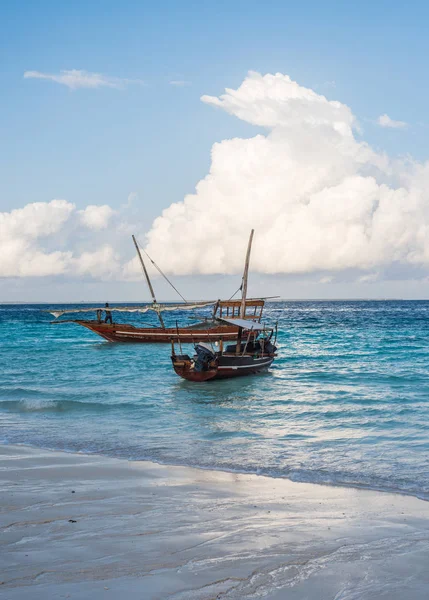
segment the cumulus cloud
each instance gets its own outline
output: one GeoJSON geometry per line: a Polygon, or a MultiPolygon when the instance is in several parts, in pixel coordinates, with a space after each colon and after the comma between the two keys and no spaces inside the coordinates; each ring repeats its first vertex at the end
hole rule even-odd
{"type": "Polygon", "coordinates": [[[57,74],[52,74],[35,71],[24,71],[24,78],[32,78],[52,81],[64,85],[73,90],[80,88],[89,88],[93,89],[103,87],[107,87],[121,89],[127,85],[132,83],[143,84],[144,82],[138,79],[131,79],[112,77],[97,73],[93,73],[83,70],[71,69],[73,70],[62,70],[57,74]]]}
{"type": "Polygon", "coordinates": [[[429,205],[428,201],[429,163],[393,160],[376,152],[356,135],[357,121],[350,108],[341,102],[333,101],[293,81],[287,75],[250,73],[237,90],[227,89],[221,97],[203,96],[202,101],[251,124],[266,128],[267,132],[248,139],[235,138],[213,144],[210,173],[196,185],[196,192],[171,205],[155,220],[147,237],[147,250],[168,271],[177,274],[237,273],[241,271],[249,230],[256,228],[251,268],[263,273],[294,273],[335,272],[350,269],[371,271],[394,264],[428,267],[429,263],[429,205]]]}
{"type": "Polygon", "coordinates": [[[93,252],[84,252],[73,262],[78,275],[88,275],[96,279],[109,279],[120,273],[120,262],[117,254],[111,246],[106,244],[99,249],[93,252]]]}
{"type": "Polygon", "coordinates": [[[323,96],[310,89],[301,86],[286,75],[279,74],[262,76],[252,71],[237,90],[226,89],[226,93],[219,97],[203,95],[201,100],[206,103],[218,107],[239,118],[252,124],[272,128],[310,125],[314,127],[318,126],[338,129],[340,133],[346,133],[351,134],[351,129],[355,122],[352,112],[346,105],[336,101],[329,101],[323,96]]]}
{"type": "MultiPolygon", "coordinates": [[[[383,279],[383,273],[395,270],[412,278],[429,267],[429,163],[394,159],[375,151],[360,138],[357,120],[350,108],[300,85],[284,74],[263,75],[251,72],[236,90],[228,89],[220,96],[202,96],[203,102],[261,128],[263,132],[247,139],[236,138],[219,141],[212,147],[210,172],[197,184],[195,193],[166,208],[154,222],[147,236],[147,250],[164,271],[178,275],[199,274],[235,274],[241,272],[250,228],[256,228],[251,268],[263,274],[316,274],[316,280],[328,284],[352,273],[356,280],[366,284],[383,279]]],[[[80,210],[65,200],[28,204],[20,209],[0,214],[0,277],[17,277],[55,275],[130,280],[141,276],[138,260],[126,261],[134,253],[129,237],[136,227],[136,211],[132,220],[121,218],[137,196],[132,192],[127,203],[115,213],[108,205],[90,205],[80,210]]]]}
{"type": "Polygon", "coordinates": [[[381,127],[390,128],[403,128],[407,127],[407,123],[403,121],[394,120],[390,118],[387,114],[382,114],[384,115],[379,116],[377,120],[377,122],[381,127]]]}
{"type": "Polygon", "coordinates": [[[0,213],[0,277],[16,277],[54,275],[65,273],[71,257],[71,253],[62,251],[44,252],[38,248],[36,241],[40,238],[49,236],[60,230],[74,209],[74,205],[64,200],[54,200],[49,203],[38,202],[27,205],[23,208],[14,210],[9,213],[0,213]]]}
{"type": "Polygon", "coordinates": [[[74,239],[67,239],[66,249],[57,249],[61,242],[58,236],[62,237],[68,226],[72,232],[83,221],[92,231],[90,244],[95,245],[94,231],[105,227],[113,211],[107,206],[88,206],[84,211],[76,211],[75,205],[65,200],[53,200],[49,202],[40,202],[28,204],[22,208],[0,214],[0,277],[33,277],[63,275],[68,274],[74,276],[90,276],[101,279],[120,273],[120,267],[117,256],[111,247],[105,243],[94,251],[79,251],[77,244],[78,236],[74,239]]]}
{"type": "Polygon", "coordinates": [[[106,205],[89,205],[83,210],[79,211],[80,220],[83,225],[90,229],[97,230],[105,229],[108,226],[110,219],[114,213],[110,206],[106,205]]]}

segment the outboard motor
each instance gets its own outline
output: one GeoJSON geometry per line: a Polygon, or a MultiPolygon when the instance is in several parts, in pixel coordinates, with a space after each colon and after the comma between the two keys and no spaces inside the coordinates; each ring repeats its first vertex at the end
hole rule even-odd
{"type": "Polygon", "coordinates": [[[199,372],[208,370],[210,362],[215,358],[215,353],[208,344],[200,343],[195,346],[196,355],[194,369],[195,371],[199,372]]]}
{"type": "Polygon", "coordinates": [[[277,351],[277,347],[271,342],[271,336],[267,337],[263,337],[259,338],[258,339],[255,344],[255,348],[258,350],[262,351],[263,348],[264,353],[269,354],[273,354],[277,351]]]}

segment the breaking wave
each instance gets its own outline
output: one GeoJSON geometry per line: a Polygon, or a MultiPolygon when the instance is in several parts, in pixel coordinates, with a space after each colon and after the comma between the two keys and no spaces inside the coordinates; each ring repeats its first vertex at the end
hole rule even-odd
{"type": "Polygon", "coordinates": [[[8,400],[0,401],[0,410],[12,412],[56,412],[60,413],[62,412],[83,411],[102,412],[116,410],[124,410],[136,408],[136,404],[130,403],[112,404],[95,402],[68,400],[56,400],[32,398],[24,398],[17,400],[8,400]]]}
{"type": "Polygon", "coordinates": [[[84,329],[77,335],[75,326],[51,329],[43,314],[34,328],[37,315],[16,307],[13,319],[3,314],[0,353],[0,442],[23,443],[42,448],[93,453],[131,460],[151,460],[155,462],[262,475],[312,483],[358,487],[410,494],[429,500],[429,318],[429,302],[289,302],[268,305],[267,320],[272,312],[279,321],[279,356],[267,375],[196,385],[178,379],[171,367],[169,347],[106,344],[84,329]]]}

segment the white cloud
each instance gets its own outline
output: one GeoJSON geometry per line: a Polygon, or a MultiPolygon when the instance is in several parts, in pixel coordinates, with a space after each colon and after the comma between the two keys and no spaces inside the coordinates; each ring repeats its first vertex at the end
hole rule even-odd
{"type": "Polygon", "coordinates": [[[329,101],[309,88],[305,88],[293,81],[286,75],[279,74],[262,76],[252,71],[237,90],[226,89],[226,93],[218,98],[205,95],[200,99],[204,102],[219,107],[243,120],[255,125],[273,128],[309,125],[313,127],[322,126],[338,129],[341,134],[350,133],[355,121],[351,111],[347,106],[336,101],[329,101]]]}
{"type": "MultiPolygon", "coordinates": [[[[148,251],[164,271],[182,275],[193,274],[240,273],[250,228],[256,228],[251,268],[262,273],[307,274],[317,273],[316,280],[327,284],[352,276],[361,283],[379,282],[387,272],[398,268],[403,279],[429,269],[429,163],[395,160],[374,151],[368,144],[355,137],[356,119],[349,107],[301,86],[283,74],[263,76],[252,72],[237,90],[228,90],[220,97],[204,96],[203,101],[250,123],[266,128],[266,132],[247,139],[233,138],[213,144],[210,171],[197,185],[195,193],[170,206],[155,220],[147,237],[148,251]]],[[[0,277],[18,277],[56,275],[102,279],[135,279],[140,276],[138,262],[133,256],[130,233],[137,232],[137,207],[133,205],[132,220],[126,213],[136,196],[132,192],[128,204],[115,212],[107,205],[89,205],[80,210],[65,200],[28,204],[20,209],[0,214],[0,277]]]]}
{"type": "Polygon", "coordinates": [[[379,116],[377,120],[377,122],[381,127],[392,128],[403,128],[407,127],[407,123],[406,122],[394,120],[390,118],[387,114],[382,114],[384,115],[379,116]]]}
{"type": "Polygon", "coordinates": [[[93,252],[84,252],[73,262],[78,275],[88,275],[96,279],[109,279],[119,274],[120,266],[118,256],[110,245],[106,244],[99,249],[93,252]]]}
{"type": "Polygon", "coordinates": [[[110,219],[115,212],[107,205],[89,205],[83,210],[79,211],[80,220],[83,225],[90,229],[97,230],[105,229],[108,226],[110,219]]]}
{"type": "Polygon", "coordinates": [[[89,276],[99,279],[109,279],[115,275],[120,276],[121,266],[117,254],[109,244],[101,241],[96,237],[99,230],[107,227],[110,217],[114,212],[108,205],[100,206],[91,205],[80,211],[76,211],[75,205],[65,200],[53,200],[49,202],[30,203],[22,208],[0,214],[0,277],[35,277],[60,275],[81,276],[89,276]],[[92,252],[81,248],[86,245],[99,247],[92,252]],[[86,242],[83,233],[89,228],[90,233],[86,242]],[[86,228],[79,227],[83,222],[86,228]]]}
{"type": "Polygon", "coordinates": [[[154,222],[147,238],[149,252],[165,270],[177,274],[237,273],[241,271],[249,230],[256,228],[251,268],[263,273],[291,273],[334,272],[350,269],[369,271],[394,264],[429,267],[429,163],[402,162],[377,153],[367,144],[354,138],[356,119],[349,107],[339,102],[331,101],[281,74],[263,76],[252,72],[237,90],[228,89],[221,97],[203,96],[201,101],[219,108],[249,123],[267,128],[267,135],[259,134],[249,139],[229,139],[213,145],[210,173],[197,184],[195,193],[166,209],[154,222]]]}
{"type": "Polygon", "coordinates": [[[64,273],[67,269],[71,258],[71,252],[61,251],[45,252],[38,247],[37,240],[51,235],[59,231],[70,216],[74,209],[74,205],[64,200],[54,200],[48,203],[36,203],[28,204],[23,208],[14,210],[9,213],[0,213],[0,277],[18,277],[33,276],[56,275],[64,273]]]}
{"type": "Polygon", "coordinates": [[[372,283],[376,282],[379,278],[379,273],[377,272],[373,272],[375,273],[370,273],[363,275],[362,276],[358,278],[358,282],[361,283],[372,283]]]}
{"type": "Polygon", "coordinates": [[[138,79],[131,79],[111,77],[98,73],[93,73],[83,70],[71,69],[73,70],[62,70],[57,74],[50,74],[37,71],[28,71],[24,72],[24,78],[33,78],[53,81],[66,86],[70,89],[74,90],[80,88],[89,88],[93,89],[103,87],[107,87],[121,89],[127,85],[132,83],[141,84],[145,83],[138,79]]]}

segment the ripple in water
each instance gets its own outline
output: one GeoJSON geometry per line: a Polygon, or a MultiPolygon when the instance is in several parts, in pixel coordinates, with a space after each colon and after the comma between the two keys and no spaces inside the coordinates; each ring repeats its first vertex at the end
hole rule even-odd
{"type": "Polygon", "coordinates": [[[267,320],[279,320],[279,356],[270,372],[261,376],[196,385],[179,379],[171,369],[169,346],[110,345],[77,325],[50,326],[50,318],[36,306],[0,306],[1,343],[0,348],[0,439],[5,443],[25,443],[48,448],[92,452],[133,459],[150,459],[162,462],[269,475],[303,481],[393,490],[429,499],[428,372],[429,302],[396,301],[388,302],[296,302],[270,303],[266,312],[267,320]]]}

